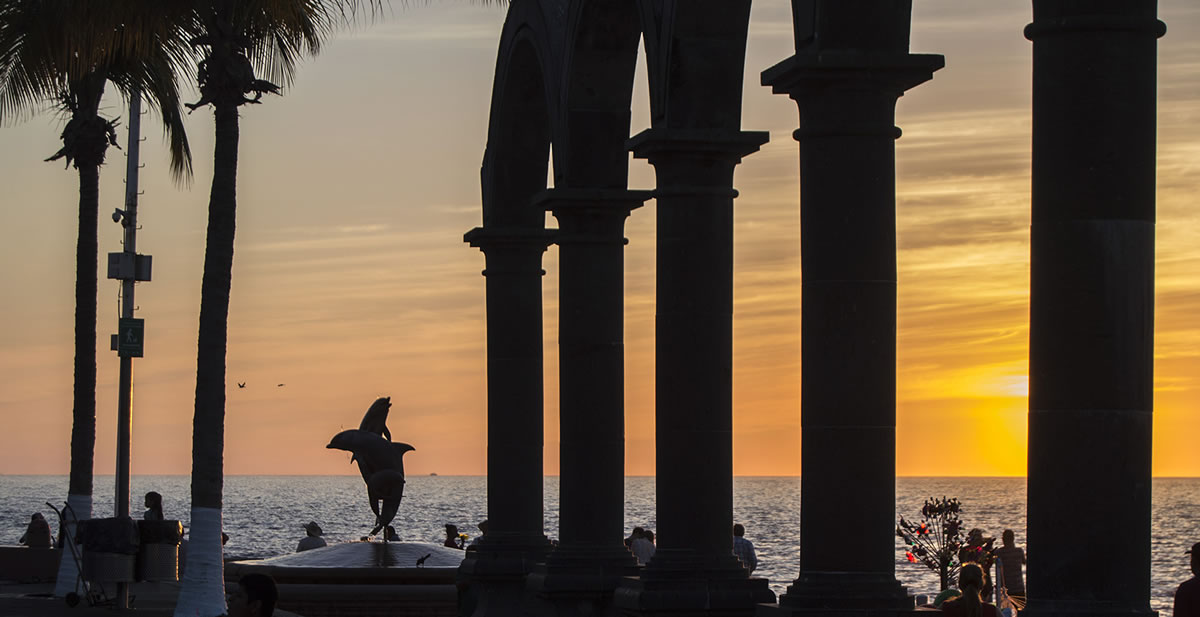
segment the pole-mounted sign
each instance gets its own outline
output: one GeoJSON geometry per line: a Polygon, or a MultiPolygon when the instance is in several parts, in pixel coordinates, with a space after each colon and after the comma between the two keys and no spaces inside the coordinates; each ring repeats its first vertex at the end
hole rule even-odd
{"type": "Polygon", "coordinates": [[[138,318],[120,318],[117,350],[119,356],[138,357],[143,357],[144,343],[144,319],[138,318]]]}

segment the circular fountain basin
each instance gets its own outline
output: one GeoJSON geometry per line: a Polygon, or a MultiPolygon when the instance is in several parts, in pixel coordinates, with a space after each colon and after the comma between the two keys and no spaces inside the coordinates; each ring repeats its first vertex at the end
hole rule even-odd
{"type": "Polygon", "coordinates": [[[279,607],[308,617],[329,617],[375,614],[452,617],[457,614],[458,596],[455,580],[457,569],[464,557],[465,552],[430,543],[393,542],[351,542],[266,559],[231,562],[226,564],[225,576],[227,583],[235,584],[241,576],[254,572],[269,574],[279,587],[279,607]],[[423,557],[422,566],[416,564],[423,557]]]}

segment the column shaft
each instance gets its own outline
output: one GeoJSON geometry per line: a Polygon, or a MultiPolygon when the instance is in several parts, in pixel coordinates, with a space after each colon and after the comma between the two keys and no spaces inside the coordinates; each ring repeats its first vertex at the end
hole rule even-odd
{"type": "Polygon", "coordinates": [[[1157,20],[1155,0],[1078,2],[1034,0],[1034,21],[1025,30],[1033,45],[1033,129],[1028,506],[1028,610],[1031,615],[1150,615],[1150,563],[1155,181],[1156,44],[1166,28],[1157,20]],[[1103,544],[1082,547],[1070,538],[1105,537],[1103,544]]]}
{"type": "Polygon", "coordinates": [[[763,579],[751,579],[732,552],[732,357],[733,253],[733,172],[742,157],[757,150],[767,137],[765,133],[666,129],[651,129],[634,137],[629,144],[638,158],[647,158],[655,168],[659,187],[655,190],[657,217],[656,414],[656,534],[657,552],[643,572],[639,589],[630,588],[623,606],[646,614],[680,610],[702,613],[751,614],[755,604],[775,599],[763,579]]]}
{"type": "Polygon", "coordinates": [[[488,508],[489,532],[476,550],[469,551],[458,573],[465,588],[463,613],[489,617],[521,615],[526,577],[550,546],[543,532],[543,387],[541,258],[552,237],[545,229],[483,227],[470,231],[464,238],[486,254],[488,445],[488,508]]]}
{"type": "Polygon", "coordinates": [[[629,212],[650,195],[621,191],[611,195],[581,191],[575,194],[559,189],[550,192],[545,204],[559,221],[560,281],[559,291],[560,399],[561,454],[560,459],[560,541],[562,547],[614,547],[623,550],[624,509],[624,370],[623,319],[624,315],[623,226],[629,212]]]}
{"type": "Polygon", "coordinates": [[[796,4],[798,54],[763,73],[763,83],[791,96],[798,103],[801,192],[802,353],[801,398],[802,454],[800,575],[770,614],[836,610],[880,614],[911,610],[913,603],[895,577],[895,430],[896,288],[895,141],[901,134],[894,124],[896,100],[907,90],[929,79],[943,63],[941,56],[908,54],[909,0],[888,0],[865,15],[857,4],[821,1],[796,4]]]}
{"type": "Polygon", "coordinates": [[[558,218],[559,270],[560,420],[561,442],[560,469],[560,544],[530,578],[530,585],[545,602],[538,614],[565,616],[615,614],[611,595],[623,577],[636,574],[636,561],[623,544],[624,510],[624,478],[623,225],[630,212],[649,196],[648,192],[553,189],[544,193],[540,203],[558,218]]]}
{"type": "Polygon", "coordinates": [[[523,536],[543,534],[543,376],[541,266],[541,249],[493,247],[487,250],[486,290],[487,296],[488,489],[488,514],[490,531],[499,537],[509,533],[523,536]]]}

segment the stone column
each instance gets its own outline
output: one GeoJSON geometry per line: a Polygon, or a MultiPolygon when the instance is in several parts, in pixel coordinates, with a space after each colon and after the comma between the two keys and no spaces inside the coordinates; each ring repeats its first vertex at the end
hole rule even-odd
{"type": "Polygon", "coordinates": [[[1150,579],[1156,104],[1156,46],[1166,27],[1156,19],[1155,0],[1096,1],[1036,0],[1026,37],[1033,41],[1033,96],[1030,369],[1027,525],[1029,615],[1149,616],[1150,579]]]}
{"type": "Polygon", "coordinates": [[[553,239],[548,230],[511,227],[484,227],[471,230],[463,238],[485,254],[487,321],[488,479],[488,509],[489,531],[476,550],[468,551],[458,576],[466,588],[460,612],[481,617],[516,616],[521,614],[526,576],[547,551],[550,544],[543,533],[543,378],[541,256],[553,239]]]}
{"type": "Polygon", "coordinates": [[[560,425],[561,429],[559,545],[530,577],[530,586],[542,601],[538,613],[558,616],[613,615],[612,594],[624,576],[637,575],[636,561],[624,545],[624,367],[623,324],[624,312],[623,225],[629,214],[651,196],[649,191],[553,189],[543,194],[539,202],[559,220],[559,265],[560,425]]]}
{"type": "Polygon", "coordinates": [[[894,125],[896,100],[907,90],[931,78],[943,64],[942,56],[907,53],[911,0],[881,0],[870,3],[820,0],[794,3],[797,54],[764,72],[761,81],[798,102],[800,127],[794,134],[800,149],[802,304],[801,351],[802,355],[801,404],[802,448],[800,574],[775,607],[763,608],[760,614],[840,613],[881,615],[913,609],[913,601],[895,578],[895,429],[896,289],[895,142],[901,131],[894,125]]]}
{"type": "Polygon", "coordinates": [[[732,551],[732,314],[734,169],[743,157],[758,150],[769,136],[764,132],[656,128],[638,134],[629,143],[636,157],[648,159],[656,169],[657,247],[656,384],[656,470],[657,552],[638,581],[628,581],[617,593],[617,604],[625,611],[643,615],[751,615],[756,603],[774,601],[765,579],[751,579],[732,551]]]}

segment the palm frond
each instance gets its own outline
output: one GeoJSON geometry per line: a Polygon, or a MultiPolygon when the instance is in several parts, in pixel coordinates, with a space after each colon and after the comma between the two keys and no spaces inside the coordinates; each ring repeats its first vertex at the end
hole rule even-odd
{"type": "Polygon", "coordinates": [[[179,115],[179,97],[175,77],[179,75],[189,76],[196,62],[196,52],[189,43],[190,33],[196,30],[194,14],[182,3],[147,0],[109,0],[102,2],[71,0],[0,0],[0,122],[9,123],[29,118],[48,107],[48,101],[68,100],[74,113],[97,115],[104,79],[109,79],[127,96],[136,89],[145,91],[152,106],[159,110],[171,147],[171,170],[177,181],[185,182],[191,171],[190,151],[179,115]]]}

